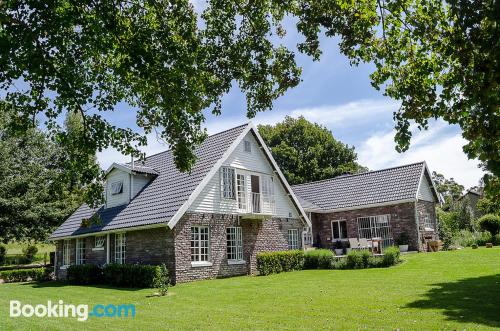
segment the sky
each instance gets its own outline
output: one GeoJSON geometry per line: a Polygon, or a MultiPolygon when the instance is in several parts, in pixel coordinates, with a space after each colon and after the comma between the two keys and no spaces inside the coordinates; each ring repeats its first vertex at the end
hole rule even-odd
{"type": "MultiPolygon", "coordinates": [[[[258,114],[252,121],[256,124],[274,124],[283,120],[286,115],[297,117],[301,115],[310,121],[324,125],[331,131],[336,139],[356,148],[359,163],[373,170],[422,161],[426,161],[429,169],[453,178],[467,188],[476,185],[482,176],[477,160],[468,160],[461,147],[467,142],[462,138],[459,126],[452,126],[440,120],[430,122],[429,129],[425,131],[414,129],[410,148],[402,154],[395,151],[393,111],[398,108],[398,103],[384,96],[370,85],[369,74],[375,69],[369,64],[362,64],[356,67],[350,66],[349,61],[339,52],[335,39],[321,38],[323,53],[321,59],[315,62],[306,55],[297,54],[297,62],[302,68],[302,82],[276,101],[272,110],[258,114]]],[[[222,115],[216,117],[208,112],[204,126],[210,134],[216,133],[249,121],[246,117],[246,104],[245,97],[237,88],[233,88],[223,99],[222,115]]],[[[98,154],[98,160],[103,168],[107,168],[111,163],[129,161],[129,157],[121,155],[115,150],[109,149],[98,154]]],[[[135,112],[122,104],[115,118],[119,126],[135,127],[135,112]]],[[[142,149],[148,155],[163,151],[169,147],[156,139],[155,135],[149,135],[148,146],[142,149]]],[[[283,42],[288,46],[293,46],[300,41],[300,37],[289,33],[283,42]]]]}

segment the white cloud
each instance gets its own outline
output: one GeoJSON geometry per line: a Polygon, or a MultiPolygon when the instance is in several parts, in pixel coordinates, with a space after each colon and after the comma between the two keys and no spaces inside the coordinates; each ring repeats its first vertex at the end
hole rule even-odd
{"type": "MultiPolygon", "coordinates": [[[[120,163],[125,163],[131,160],[130,156],[123,155],[120,152],[113,148],[108,148],[102,152],[97,153],[97,159],[102,169],[107,169],[113,162],[120,163]]],[[[147,136],[148,143],[147,146],[141,147],[140,150],[146,153],[147,156],[155,154],[164,151],[168,149],[168,145],[158,139],[157,138],[155,133],[152,133],[147,136]]]]}
{"type": "Polygon", "coordinates": [[[406,152],[400,154],[395,151],[394,135],[394,131],[376,133],[368,138],[361,146],[358,150],[359,162],[373,170],[422,161],[426,161],[430,170],[441,173],[447,177],[452,177],[467,188],[476,185],[483,174],[481,170],[476,166],[480,163],[476,160],[469,160],[462,150],[462,146],[467,142],[461,137],[460,133],[448,134],[443,133],[447,127],[446,123],[439,121],[427,131],[414,131],[411,146],[406,152]]]}

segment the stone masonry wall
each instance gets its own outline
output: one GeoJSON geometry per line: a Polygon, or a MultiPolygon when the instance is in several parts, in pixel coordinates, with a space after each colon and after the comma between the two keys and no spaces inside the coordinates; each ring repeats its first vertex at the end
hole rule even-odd
{"type": "Polygon", "coordinates": [[[314,213],[312,218],[313,230],[313,240],[315,245],[325,248],[332,248],[332,232],[331,221],[336,220],[347,220],[347,234],[348,238],[358,238],[358,229],[357,218],[362,217],[389,214],[392,236],[396,241],[403,232],[407,233],[410,238],[409,246],[409,250],[416,250],[419,248],[417,227],[415,217],[415,202],[409,202],[393,205],[385,206],[361,209],[344,211],[332,213],[314,213]]]}
{"type": "Polygon", "coordinates": [[[176,263],[175,282],[184,282],[196,280],[256,273],[256,256],[258,252],[284,250],[288,249],[288,229],[295,228],[299,230],[299,240],[301,240],[302,222],[296,219],[291,220],[285,219],[247,220],[239,220],[237,215],[190,213],[184,215],[174,228],[175,236],[175,259],[176,263]],[[212,266],[192,266],[191,261],[190,243],[191,239],[191,227],[196,225],[209,226],[210,246],[209,262],[212,266]],[[226,228],[232,226],[242,226],[243,256],[244,264],[228,264],[227,255],[227,247],[226,228]]]}

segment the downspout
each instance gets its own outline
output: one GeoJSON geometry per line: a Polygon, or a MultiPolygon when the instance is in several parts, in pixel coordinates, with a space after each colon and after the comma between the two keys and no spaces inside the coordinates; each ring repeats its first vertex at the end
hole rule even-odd
{"type": "Polygon", "coordinates": [[[106,239],[106,264],[109,264],[110,262],[110,236],[108,232],[106,239]]]}
{"type": "Polygon", "coordinates": [[[420,253],[420,238],[421,240],[420,234],[420,230],[418,214],[417,205],[418,199],[416,199],[414,204],[415,214],[415,218],[417,229],[417,248],[420,253]]]}
{"type": "Polygon", "coordinates": [[[54,276],[57,280],[57,255],[58,255],[57,253],[58,241],[56,241],[56,247],[54,257],[54,276]]]}

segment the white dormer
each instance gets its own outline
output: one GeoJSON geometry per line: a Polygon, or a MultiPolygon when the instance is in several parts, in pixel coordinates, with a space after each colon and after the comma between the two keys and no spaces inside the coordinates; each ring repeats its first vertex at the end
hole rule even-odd
{"type": "Polygon", "coordinates": [[[152,168],[141,166],[132,166],[128,164],[123,164],[113,163],[106,172],[106,181],[105,190],[106,208],[114,207],[127,204],[153,179],[159,174],[152,168]]]}

